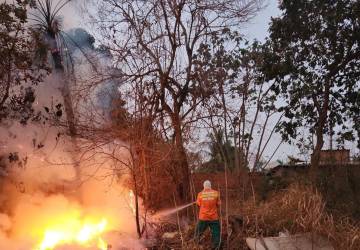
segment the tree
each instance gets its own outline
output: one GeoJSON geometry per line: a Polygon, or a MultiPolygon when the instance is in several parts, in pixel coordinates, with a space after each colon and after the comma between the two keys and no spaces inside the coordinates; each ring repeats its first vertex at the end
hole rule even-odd
{"type": "Polygon", "coordinates": [[[33,45],[30,31],[26,28],[27,22],[27,9],[29,6],[27,1],[18,1],[11,4],[5,3],[0,3],[0,94],[0,122],[6,119],[18,119],[23,125],[30,119],[38,119],[39,115],[33,110],[32,105],[35,100],[35,96],[33,86],[39,84],[47,73],[45,65],[39,65],[36,67],[33,63],[33,45]]]}
{"type": "MultiPolygon", "coordinates": [[[[50,51],[53,65],[53,73],[61,84],[61,91],[67,122],[66,127],[72,143],[73,147],[71,151],[72,159],[76,174],[75,180],[80,182],[81,172],[78,156],[80,149],[76,139],[78,135],[76,124],[77,123],[70,85],[70,80],[73,75],[73,68],[71,63],[72,59],[70,54],[71,50],[67,48],[66,39],[65,41],[64,33],[61,29],[61,20],[59,13],[63,8],[65,6],[71,2],[71,0],[33,0],[32,4],[34,11],[31,13],[30,18],[34,23],[33,27],[39,35],[37,39],[39,42],[37,47],[40,52],[40,61],[46,62],[48,57],[48,51],[50,51]]],[[[69,35],[67,39],[71,38],[69,35]]]]}
{"type": "MultiPolygon", "coordinates": [[[[207,42],[202,44],[199,49],[194,62],[196,69],[196,77],[206,85],[212,96],[212,99],[207,99],[204,105],[207,111],[204,121],[211,129],[222,130],[224,137],[224,141],[231,142],[234,147],[223,151],[229,156],[233,155],[234,157],[228,165],[233,166],[235,170],[242,172],[243,170],[256,169],[259,160],[263,157],[265,150],[269,148],[269,144],[282,118],[282,114],[276,111],[274,104],[277,98],[268,94],[271,89],[272,83],[264,81],[264,76],[260,69],[264,61],[264,56],[260,44],[256,41],[250,45],[236,32],[232,32],[228,29],[224,29],[221,35],[214,35],[207,42]]],[[[273,155],[282,143],[281,141],[274,149],[273,155]]]]}
{"type": "Polygon", "coordinates": [[[193,57],[200,43],[205,40],[210,34],[220,32],[225,26],[232,27],[246,21],[254,15],[259,8],[260,1],[252,0],[210,1],[199,1],[187,0],[169,1],[165,0],[137,1],[129,0],[111,1],[103,0],[99,5],[100,16],[104,19],[98,22],[103,41],[115,57],[116,64],[122,72],[121,76],[129,85],[142,78],[151,92],[148,98],[155,96],[153,100],[156,105],[161,120],[169,121],[173,135],[173,141],[177,148],[176,157],[178,164],[178,194],[182,200],[188,200],[190,196],[189,168],[184,143],[184,132],[189,124],[189,118],[203,100],[208,97],[202,90],[202,83],[193,79],[194,73],[193,57]]]}
{"type": "Polygon", "coordinates": [[[69,133],[72,138],[76,135],[75,116],[70,91],[69,80],[65,73],[64,61],[66,54],[62,49],[64,46],[64,40],[61,29],[61,20],[59,16],[59,13],[63,7],[72,0],[59,0],[55,2],[52,0],[35,0],[33,3],[33,7],[36,11],[30,15],[30,19],[35,22],[34,28],[41,36],[42,43],[38,44],[40,49],[42,49],[44,44],[46,45],[46,52],[42,56],[47,59],[47,48],[51,53],[53,61],[55,73],[59,74],[59,80],[63,81],[61,90],[63,97],[65,110],[69,133]]]}
{"type": "MultiPolygon", "coordinates": [[[[250,48],[243,48],[249,46],[237,32],[233,32],[225,27],[221,32],[212,34],[211,38],[201,44],[194,58],[195,71],[194,78],[205,86],[206,92],[213,97],[207,99],[201,104],[204,108],[198,116],[202,117],[202,120],[211,131],[212,144],[210,148],[214,156],[220,159],[224,166],[225,190],[225,219],[228,226],[228,170],[234,170],[238,171],[239,180],[244,187],[247,181],[250,153],[254,149],[250,148],[254,143],[255,127],[261,134],[256,148],[256,156],[251,170],[257,171],[261,157],[271,138],[278,122],[272,129],[266,141],[265,131],[270,127],[268,120],[272,115],[277,113],[273,106],[274,98],[266,96],[270,89],[270,84],[264,81],[261,73],[258,69],[262,62],[262,53],[258,51],[258,43],[254,43],[250,48]],[[265,115],[265,120],[263,124],[258,125],[260,115],[265,115]],[[256,106],[255,111],[248,116],[251,106],[256,106]]],[[[227,246],[229,246],[229,237],[227,237],[227,246]]],[[[229,232],[229,226],[225,229],[229,232]]]]}
{"type": "MultiPolygon", "coordinates": [[[[83,158],[87,161],[91,159],[103,159],[96,162],[106,162],[106,168],[110,172],[105,176],[114,176],[121,180],[124,177],[122,184],[131,189],[131,197],[133,197],[133,209],[138,236],[140,238],[147,230],[148,225],[146,219],[147,211],[161,208],[164,204],[168,205],[172,200],[175,189],[175,185],[169,185],[169,182],[176,180],[177,176],[172,169],[174,164],[172,156],[174,151],[172,145],[161,137],[160,132],[153,126],[153,122],[155,111],[150,107],[154,104],[149,103],[142,97],[144,90],[140,84],[135,89],[131,89],[127,94],[135,101],[135,106],[129,108],[128,103],[124,101],[120,95],[113,99],[109,108],[110,112],[110,120],[100,126],[95,126],[90,122],[85,126],[80,126],[79,131],[83,139],[86,139],[83,144],[83,158]],[[113,166],[108,163],[113,161],[113,166]]],[[[90,108],[87,112],[96,113],[97,111],[90,108]]]]}
{"type": "Polygon", "coordinates": [[[280,17],[272,19],[270,30],[270,36],[265,45],[266,62],[263,68],[266,79],[275,83],[272,88],[273,94],[281,99],[279,110],[284,111],[286,119],[281,124],[284,139],[290,140],[299,136],[298,128],[307,128],[311,134],[315,134],[316,140],[311,163],[314,170],[318,166],[320,151],[324,144],[324,135],[333,133],[333,126],[338,126],[338,135],[347,140],[354,140],[356,135],[352,128],[356,128],[356,120],[359,116],[360,108],[360,21],[359,17],[360,7],[360,2],[351,0],[329,1],[306,1],[286,0],[281,2],[280,7],[283,13],[280,17]]]}
{"type": "MultiPolygon", "coordinates": [[[[235,154],[236,150],[233,145],[231,141],[224,141],[224,132],[221,130],[213,130],[213,132],[207,136],[208,140],[206,144],[208,148],[208,151],[206,151],[206,155],[210,158],[203,162],[198,160],[196,167],[194,170],[202,172],[221,172],[225,170],[225,162],[226,160],[230,171],[234,171],[235,167],[235,154]],[[228,152],[229,155],[223,155],[223,152],[228,152]]],[[[194,155],[202,159],[204,157],[198,154],[194,155]]]]}

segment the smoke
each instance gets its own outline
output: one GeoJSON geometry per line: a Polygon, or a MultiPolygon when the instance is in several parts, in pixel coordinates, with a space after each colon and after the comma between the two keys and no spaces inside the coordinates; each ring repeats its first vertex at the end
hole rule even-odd
{"type": "MultiPolygon", "coordinates": [[[[50,121],[42,122],[29,122],[26,126],[14,121],[14,122],[1,125],[0,130],[1,141],[0,156],[16,155],[14,161],[7,157],[2,157],[2,173],[0,177],[0,249],[15,250],[35,249],[43,237],[46,229],[60,227],[72,227],[68,223],[76,223],[89,218],[100,221],[104,217],[107,221],[107,228],[104,239],[115,247],[126,244],[137,245],[140,249],[140,245],[135,239],[135,229],[133,216],[130,204],[129,191],[121,185],[118,176],[126,173],[115,172],[111,161],[98,157],[93,157],[80,165],[82,174],[80,183],[75,181],[75,173],[70,150],[71,144],[64,128],[54,126],[50,121]]],[[[51,107],[62,101],[59,89],[59,79],[52,75],[40,86],[36,87],[36,102],[33,108],[37,111],[44,111],[44,107],[51,107]]],[[[77,249],[76,246],[63,246],[55,249],[77,249]]],[[[112,145],[102,148],[103,152],[113,149],[112,145]]],[[[120,152],[120,157],[126,157],[126,152],[120,152]]],[[[66,117],[62,117],[59,123],[64,122],[66,117]]],[[[89,97],[95,98],[95,94],[89,97]]]]}
{"type": "MultiPolygon", "coordinates": [[[[84,15],[82,12],[83,9],[86,9],[87,3],[88,0],[72,0],[61,9],[60,15],[62,18],[62,24],[63,30],[67,30],[75,28],[82,27],[85,25],[84,20],[85,20],[84,15]]],[[[56,0],[52,1],[56,2],[56,0]]]]}
{"type": "MultiPolygon", "coordinates": [[[[97,156],[95,151],[87,149],[77,153],[86,159],[80,164],[81,172],[80,181],[76,180],[76,176],[72,154],[72,142],[66,134],[66,119],[64,111],[55,123],[52,111],[57,111],[56,106],[63,103],[60,90],[63,79],[59,79],[57,74],[52,74],[40,85],[35,87],[36,101],[33,108],[36,112],[41,111],[44,115],[41,121],[29,121],[27,125],[23,125],[16,121],[9,121],[0,125],[0,188],[0,249],[15,250],[22,250],[37,249],[44,238],[48,230],[59,230],[68,231],[80,229],[82,224],[90,220],[96,223],[106,218],[106,229],[102,236],[103,240],[115,248],[131,246],[131,250],[143,248],[136,238],[134,218],[129,195],[129,190],[122,185],[119,176],[125,176],[126,172],[122,167],[101,155],[97,156]]],[[[83,99],[79,98],[74,101],[77,116],[81,124],[89,123],[89,116],[92,116],[91,126],[104,126],[111,101],[111,96],[106,96],[106,93],[114,93],[111,82],[102,82],[95,78],[99,83],[93,88],[88,89],[83,99]]],[[[85,94],[77,91],[90,83],[94,82],[96,73],[83,55],[81,49],[74,49],[77,83],[72,82],[71,88],[75,94],[85,94]]],[[[88,249],[95,246],[95,240],[93,245],[81,247],[73,242],[57,245],[55,249],[88,249]]],[[[100,70],[107,68],[104,60],[95,52],[88,49],[88,56],[98,58],[96,62],[100,70]]],[[[109,144],[95,149],[103,153],[115,151],[116,145],[109,144]]],[[[116,149],[119,157],[126,158],[127,152],[116,149]]],[[[80,146],[86,145],[88,141],[78,141],[80,146]]]]}

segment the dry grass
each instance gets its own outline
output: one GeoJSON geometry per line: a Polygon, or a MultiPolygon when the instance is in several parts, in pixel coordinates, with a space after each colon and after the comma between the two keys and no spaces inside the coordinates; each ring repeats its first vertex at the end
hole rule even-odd
{"type": "MultiPolygon", "coordinates": [[[[279,232],[287,230],[290,234],[303,233],[312,233],[324,236],[330,240],[335,249],[348,250],[356,250],[360,249],[360,223],[352,220],[348,217],[337,214],[331,214],[326,208],[324,200],[320,192],[311,187],[298,184],[294,184],[285,190],[276,192],[272,195],[264,202],[258,203],[251,198],[242,204],[237,200],[232,201],[231,216],[243,217],[243,225],[236,229],[231,226],[232,230],[230,237],[230,246],[224,246],[224,249],[248,249],[245,242],[245,237],[270,236],[278,236],[279,232]]],[[[210,237],[209,232],[205,235],[199,246],[194,240],[194,225],[183,231],[184,240],[183,245],[179,237],[176,237],[170,241],[162,241],[158,249],[196,249],[198,250],[209,249],[210,237]]],[[[223,240],[227,237],[223,234],[222,238],[223,240]]],[[[177,231],[175,227],[170,231],[177,231]]]]}
{"type": "Polygon", "coordinates": [[[243,206],[242,213],[245,219],[244,224],[244,235],[256,237],[257,235],[268,236],[277,236],[280,231],[287,230],[292,234],[296,233],[309,232],[315,233],[327,237],[332,243],[336,249],[360,249],[360,228],[359,223],[355,223],[346,217],[341,217],[332,215],[326,210],[324,201],[321,194],[312,187],[304,186],[298,184],[294,184],[285,190],[277,193],[264,203],[256,204],[252,201],[247,201],[243,206]]]}

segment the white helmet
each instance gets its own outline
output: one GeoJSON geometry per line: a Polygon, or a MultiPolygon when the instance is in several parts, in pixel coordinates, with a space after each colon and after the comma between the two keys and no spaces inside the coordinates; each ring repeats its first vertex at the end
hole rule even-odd
{"type": "Polygon", "coordinates": [[[210,189],[211,187],[211,182],[209,180],[205,180],[207,181],[204,181],[203,186],[205,190],[205,188],[210,189]]]}

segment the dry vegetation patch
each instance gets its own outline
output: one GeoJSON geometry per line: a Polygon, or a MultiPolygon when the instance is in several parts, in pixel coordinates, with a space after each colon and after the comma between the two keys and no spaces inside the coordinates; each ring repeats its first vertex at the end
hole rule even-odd
{"type": "Polygon", "coordinates": [[[255,237],[260,235],[264,236],[278,236],[278,232],[288,230],[291,234],[308,232],[318,234],[327,237],[332,243],[336,249],[360,249],[360,227],[359,223],[352,220],[348,217],[335,215],[326,210],[325,202],[321,194],[314,187],[296,184],[292,184],[288,189],[275,193],[265,202],[256,205],[252,199],[245,202],[243,206],[242,213],[244,217],[244,234],[248,237],[255,237]]]}

